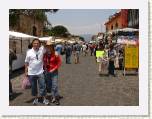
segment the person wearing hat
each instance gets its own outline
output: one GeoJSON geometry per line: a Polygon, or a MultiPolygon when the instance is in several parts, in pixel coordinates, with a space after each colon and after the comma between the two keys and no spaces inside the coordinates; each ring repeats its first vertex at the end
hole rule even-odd
{"type": "Polygon", "coordinates": [[[33,105],[37,105],[39,103],[38,96],[38,90],[37,92],[38,88],[36,87],[39,87],[39,93],[42,98],[43,96],[43,102],[46,106],[47,104],[48,106],[49,102],[45,97],[46,96],[46,92],[45,88],[46,88],[44,77],[43,71],[44,73],[43,66],[43,56],[45,52],[45,49],[41,47],[40,46],[40,40],[38,39],[34,39],[32,42],[32,49],[28,50],[26,55],[25,62],[25,74],[29,79],[31,83],[32,89],[31,87],[32,91],[32,96],[34,96],[34,98],[33,105]],[[38,84],[39,86],[36,85],[38,84]]]}
{"type": "Polygon", "coordinates": [[[54,43],[52,43],[49,39],[46,44],[46,53],[44,55],[43,59],[44,69],[46,73],[46,80],[47,90],[51,91],[52,97],[52,103],[56,103],[54,104],[58,105],[60,104],[59,101],[58,97],[61,97],[59,96],[58,87],[58,70],[61,65],[61,59],[59,55],[55,50],[54,43]]]}

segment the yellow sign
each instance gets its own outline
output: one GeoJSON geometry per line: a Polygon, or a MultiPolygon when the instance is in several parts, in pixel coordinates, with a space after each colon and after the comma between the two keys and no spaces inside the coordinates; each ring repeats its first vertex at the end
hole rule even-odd
{"type": "Polygon", "coordinates": [[[125,49],[125,68],[138,68],[139,66],[139,50],[138,46],[126,46],[125,49]]]}
{"type": "Polygon", "coordinates": [[[102,58],[104,55],[104,51],[96,51],[96,56],[97,58],[100,57],[102,58]]]}

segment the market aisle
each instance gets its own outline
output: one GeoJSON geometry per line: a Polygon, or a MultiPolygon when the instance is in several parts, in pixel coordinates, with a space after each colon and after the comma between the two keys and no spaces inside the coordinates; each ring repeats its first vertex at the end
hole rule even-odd
{"type": "MultiPolygon", "coordinates": [[[[122,75],[122,71],[116,71],[117,73],[117,77],[113,77],[101,76],[98,75],[97,68],[94,56],[85,56],[87,57],[81,56],[80,59],[80,64],[74,64],[72,61],[72,64],[65,64],[64,57],[63,55],[63,62],[59,72],[59,91],[60,93],[64,98],[60,100],[61,106],[113,106],[138,105],[139,103],[138,97],[139,97],[138,89],[139,83],[138,76],[134,75],[130,76],[126,76],[126,81],[122,75]]],[[[31,100],[32,98],[30,94],[30,89],[26,90],[22,90],[20,84],[20,79],[23,74],[18,76],[13,80],[13,87],[16,92],[20,94],[14,100],[10,101],[10,105],[32,105],[31,100]]],[[[55,104],[50,104],[53,105],[55,104]]]]}

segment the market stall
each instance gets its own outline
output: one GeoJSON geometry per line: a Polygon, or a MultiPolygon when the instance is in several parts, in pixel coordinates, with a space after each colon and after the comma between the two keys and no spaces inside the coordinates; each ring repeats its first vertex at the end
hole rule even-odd
{"type": "Polygon", "coordinates": [[[27,48],[28,50],[28,45],[31,43],[34,38],[39,38],[34,36],[33,36],[18,32],[10,31],[9,32],[9,49],[13,50],[16,54],[17,58],[17,59],[13,61],[12,68],[12,70],[15,70],[20,68],[24,66],[24,62],[26,54],[27,48]]]}

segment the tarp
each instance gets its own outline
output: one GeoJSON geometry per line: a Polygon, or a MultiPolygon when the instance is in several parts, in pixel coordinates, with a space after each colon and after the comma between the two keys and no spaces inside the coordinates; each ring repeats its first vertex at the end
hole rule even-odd
{"type": "Polygon", "coordinates": [[[33,36],[22,33],[19,32],[9,31],[9,38],[11,39],[15,38],[16,39],[21,39],[19,38],[26,39],[30,39],[39,38],[34,36],[33,36]]]}

